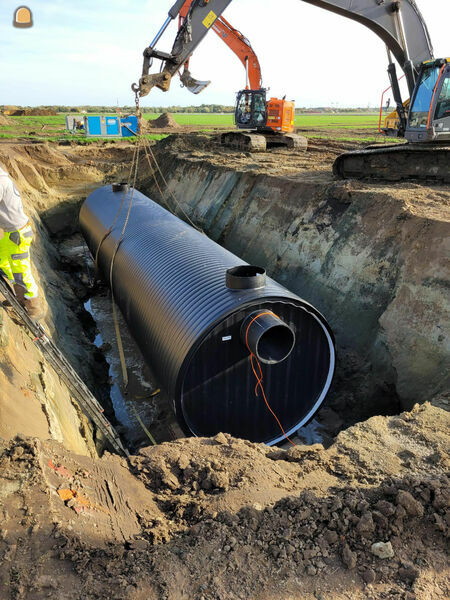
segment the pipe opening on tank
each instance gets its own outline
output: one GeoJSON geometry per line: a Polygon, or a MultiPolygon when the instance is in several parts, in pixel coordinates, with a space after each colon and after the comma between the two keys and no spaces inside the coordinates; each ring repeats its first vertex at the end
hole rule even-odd
{"type": "Polygon", "coordinates": [[[295,334],[293,329],[288,325],[276,314],[269,310],[259,311],[249,314],[243,321],[241,327],[241,340],[247,348],[257,359],[266,364],[276,364],[285,360],[291,353],[295,344],[295,334]]]}
{"type": "Polygon", "coordinates": [[[295,341],[295,337],[291,329],[284,325],[275,325],[263,333],[259,339],[256,348],[256,355],[258,359],[268,364],[272,364],[281,362],[287,358],[292,350],[295,341]]]}

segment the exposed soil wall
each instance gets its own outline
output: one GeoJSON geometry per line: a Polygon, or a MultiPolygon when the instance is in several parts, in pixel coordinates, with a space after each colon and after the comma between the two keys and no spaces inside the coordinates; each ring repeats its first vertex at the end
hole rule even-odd
{"type": "MultiPolygon", "coordinates": [[[[265,266],[272,277],[319,308],[330,322],[336,335],[340,360],[336,382],[342,381],[340,401],[346,396],[345,403],[370,407],[368,415],[390,408],[379,404],[386,401],[395,412],[397,396],[404,407],[430,399],[448,387],[449,342],[444,333],[449,321],[445,275],[448,271],[450,191],[445,187],[410,184],[387,185],[335,180],[314,155],[298,154],[298,165],[294,154],[285,152],[273,157],[224,152],[186,137],[172,136],[156,146],[157,157],[172,192],[188,215],[214,239],[250,263],[265,266]],[[231,155],[232,169],[228,168],[226,157],[231,155]],[[273,169],[278,161],[280,175],[273,169]]],[[[160,193],[151,178],[141,184],[152,198],[159,199],[160,193]]],[[[165,200],[175,206],[169,194],[165,200]]]]}
{"type": "MultiPolygon", "coordinates": [[[[92,156],[86,158],[84,148],[71,151],[43,144],[33,145],[9,145],[0,145],[0,161],[12,176],[22,195],[26,214],[30,217],[35,234],[32,250],[33,273],[38,283],[41,297],[49,310],[43,323],[47,331],[97,397],[101,396],[101,381],[107,389],[107,366],[101,353],[93,347],[85,332],[86,316],[80,296],[84,291],[76,288],[66,272],[49,234],[59,234],[77,230],[78,205],[91,187],[99,185],[122,169],[121,165],[110,161],[112,154],[107,149],[93,168],[92,156]]],[[[0,309],[0,438],[9,439],[19,433],[59,441],[67,448],[80,454],[95,455],[103,449],[104,441],[97,438],[92,426],[53,369],[49,366],[27,332],[14,316],[14,312],[0,309]]]]}

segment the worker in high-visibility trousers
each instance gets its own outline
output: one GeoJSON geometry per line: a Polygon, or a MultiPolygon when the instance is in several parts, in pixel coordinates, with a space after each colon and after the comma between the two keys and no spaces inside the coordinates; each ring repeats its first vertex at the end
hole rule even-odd
{"type": "Polygon", "coordinates": [[[0,167],[0,274],[7,279],[14,288],[18,300],[34,320],[40,320],[44,315],[43,307],[38,295],[38,288],[31,272],[30,247],[33,238],[33,234],[29,220],[24,211],[20,194],[7,172],[0,167]]]}

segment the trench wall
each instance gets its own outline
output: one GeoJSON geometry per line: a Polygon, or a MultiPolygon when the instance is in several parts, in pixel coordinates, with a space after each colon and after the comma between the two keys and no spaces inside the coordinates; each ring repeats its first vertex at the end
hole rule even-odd
{"type": "MultiPolygon", "coordinates": [[[[21,193],[26,213],[30,218],[35,236],[31,251],[33,270],[47,314],[42,324],[94,394],[99,397],[98,381],[107,377],[107,367],[97,354],[85,331],[82,320],[85,315],[81,296],[83,292],[65,272],[50,235],[61,235],[78,230],[78,205],[90,191],[122,169],[113,162],[115,149],[103,150],[104,160],[93,161],[91,148],[64,149],[46,144],[0,146],[0,162],[10,173],[21,193]]],[[[80,454],[95,456],[103,449],[104,441],[97,437],[90,422],[85,416],[65,385],[47,363],[24,327],[17,322],[13,314],[0,308],[0,438],[9,439],[19,433],[45,439],[54,439],[63,443],[66,448],[80,454]]]]}
{"type": "MultiPolygon", "coordinates": [[[[447,300],[448,286],[443,275],[447,268],[449,226],[437,208],[448,192],[412,184],[396,188],[350,181],[333,181],[331,175],[316,174],[287,177],[233,171],[200,159],[177,156],[162,145],[157,155],[170,189],[186,212],[212,238],[248,262],[266,267],[272,277],[319,308],[329,321],[335,332],[339,357],[335,390],[336,403],[360,405],[361,415],[399,409],[399,404],[406,408],[432,398],[447,388],[446,368],[449,358],[449,346],[445,334],[448,318],[447,300]]],[[[152,179],[148,178],[141,186],[152,198],[161,199],[152,179]]]]}

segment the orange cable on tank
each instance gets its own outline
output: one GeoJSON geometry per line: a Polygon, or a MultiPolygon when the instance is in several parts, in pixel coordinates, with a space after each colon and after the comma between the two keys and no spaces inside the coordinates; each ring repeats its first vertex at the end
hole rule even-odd
{"type": "Polygon", "coordinates": [[[271,311],[267,311],[259,314],[252,319],[249,324],[246,331],[245,339],[247,348],[250,352],[251,366],[257,382],[255,386],[255,394],[258,398],[258,387],[260,388],[266,405],[268,409],[278,424],[282,432],[284,437],[288,440],[291,445],[296,446],[296,445],[287,435],[279,419],[276,414],[270,406],[265,393],[262,383],[263,379],[263,375],[261,366],[257,357],[253,353],[250,349],[248,343],[248,332],[251,325],[259,318],[264,315],[270,315],[275,316],[278,320],[279,318],[277,315],[271,311]],[[259,369],[260,375],[258,376],[254,367],[253,358],[255,359],[259,369]]]}

